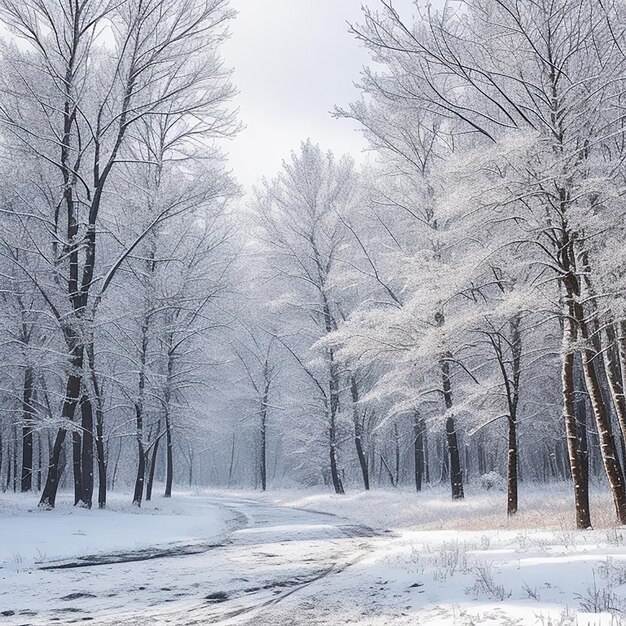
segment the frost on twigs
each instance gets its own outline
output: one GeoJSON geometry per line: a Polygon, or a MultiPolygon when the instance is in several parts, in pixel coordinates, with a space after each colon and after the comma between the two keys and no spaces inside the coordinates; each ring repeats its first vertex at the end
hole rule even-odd
{"type": "Polygon", "coordinates": [[[492,564],[484,562],[476,562],[472,569],[474,576],[474,584],[470,587],[469,591],[479,596],[486,596],[496,600],[502,601],[511,596],[512,592],[508,590],[501,584],[497,582],[497,575],[492,564]]]}
{"type": "Polygon", "coordinates": [[[481,488],[487,491],[506,491],[506,479],[498,473],[493,471],[487,473],[480,476],[479,481],[481,488]]]}

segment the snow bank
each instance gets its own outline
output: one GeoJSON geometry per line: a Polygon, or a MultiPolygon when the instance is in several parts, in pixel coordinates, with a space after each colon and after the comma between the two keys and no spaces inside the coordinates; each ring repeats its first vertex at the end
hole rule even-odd
{"type": "Polygon", "coordinates": [[[38,509],[33,495],[1,494],[0,499],[0,516],[2,531],[0,543],[0,568],[7,570],[20,570],[51,562],[89,555],[136,550],[176,543],[204,542],[221,536],[232,526],[234,517],[228,510],[209,505],[200,498],[187,497],[183,500],[161,498],[143,504],[141,509],[128,504],[128,496],[110,495],[107,510],[75,508],[69,495],[60,495],[56,509],[48,511],[38,509]]]}

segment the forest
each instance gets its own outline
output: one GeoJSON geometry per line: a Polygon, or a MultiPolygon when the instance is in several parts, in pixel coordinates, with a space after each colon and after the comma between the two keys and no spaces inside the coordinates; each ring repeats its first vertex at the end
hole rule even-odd
{"type": "Polygon", "coordinates": [[[305,134],[279,170],[245,195],[227,161],[228,141],[246,124],[232,103],[237,87],[220,53],[236,13],[226,0],[1,0],[0,149],[0,475],[2,491],[31,492],[32,504],[54,509],[58,492],[72,491],[76,507],[105,508],[109,492],[123,491],[136,507],[177,487],[272,488],[325,486],[338,494],[381,488],[423,489],[446,484],[452,499],[462,499],[470,484],[506,486],[509,517],[525,506],[517,485],[570,481],[578,529],[591,528],[590,483],[609,489],[616,519],[626,525],[626,313],[624,259],[626,166],[626,7],[617,0],[474,0],[404,13],[388,0],[366,6],[350,33],[370,54],[371,63],[356,77],[361,96],[353,102],[338,102],[332,116],[357,122],[367,141],[369,157],[363,164],[350,155],[336,155],[305,134]]]}

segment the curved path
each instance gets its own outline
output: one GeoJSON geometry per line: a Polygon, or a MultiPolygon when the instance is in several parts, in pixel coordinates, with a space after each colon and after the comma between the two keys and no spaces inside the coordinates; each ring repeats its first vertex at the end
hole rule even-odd
{"type": "MultiPolygon", "coordinates": [[[[9,616],[0,614],[0,623],[22,624],[87,623],[115,625],[190,624],[261,624],[296,623],[293,617],[278,618],[277,606],[284,600],[305,587],[310,588],[354,563],[366,554],[375,534],[372,530],[331,515],[282,507],[269,503],[235,497],[208,496],[192,498],[195,505],[225,509],[230,513],[230,531],[219,541],[178,543],[130,552],[120,552],[53,563],[29,573],[27,580],[28,590],[21,589],[9,616]],[[46,607],[33,610],[19,598],[30,598],[30,607],[46,607]]],[[[146,523],[158,523],[158,516],[146,516],[146,523]]]]}

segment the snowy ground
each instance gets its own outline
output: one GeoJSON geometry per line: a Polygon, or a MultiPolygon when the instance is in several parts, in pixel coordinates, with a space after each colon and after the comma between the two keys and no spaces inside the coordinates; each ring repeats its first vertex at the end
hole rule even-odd
{"type": "MultiPolygon", "coordinates": [[[[483,490],[474,486],[465,487],[467,498],[455,501],[449,497],[449,487],[427,488],[417,496],[412,490],[386,490],[358,491],[339,496],[325,492],[311,493],[285,490],[263,494],[264,499],[278,504],[341,515],[379,529],[400,528],[428,530],[540,529],[555,528],[562,530],[575,528],[574,508],[572,487],[569,483],[552,485],[521,485],[519,497],[519,513],[510,518],[503,514],[507,505],[507,496],[505,490],[483,490]]],[[[615,515],[611,495],[604,489],[594,489],[591,493],[592,522],[595,528],[613,528],[615,523],[615,515]]],[[[239,492],[242,496],[261,497],[253,492],[239,492]]]]}
{"type": "Polygon", "coordinates": [[[268,495],[232,493],[179,494],[170,501],[159,499],[139,512],[113,497],[109,512],[73,509],[65,499],[54,513],[32,509],[33,499],[0,495],[0,624],[96,623],[101,624],[175,624],[336,625],[340,624],[403,625],[486,625],[597,626],[626,623],[621,617],[626,607],[626,531],[609,526],[611,501],[604,494],[596,495],[594,511],[604,510],[605,528],[584,532],[571,530],[570,494],[545,490],[537,495],[522,494],[526,509],[512,524],[501,514],[502,494],[475,494],[464,503],[451,503],[443,493],[378,492],[344,497],[286,492],[268,495]]]}
{"type": "Polygon", "coordinates": [[[174,543],[197,544],[219,540],[233,526],[233,513],[220,507],[208,506],[204,501],[185,499],[183,503],[175,499],[160,499],[144,504],[141,509],[131,506],[128,497],[115,494],[109,497],[108,509],[96,512],[74,507],[68,497],[62,497],[56,509],[52,511],[38,510],[36,498],[2,494],[0,498],[0,563],[5,571],[17,572],[52,565],[57,561],[97,554],[137,551],[174,543]]]}

